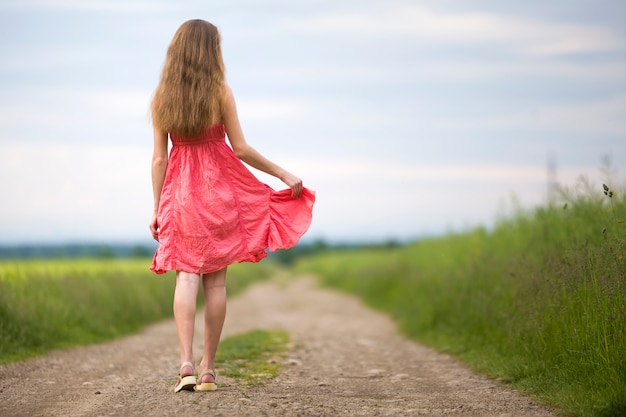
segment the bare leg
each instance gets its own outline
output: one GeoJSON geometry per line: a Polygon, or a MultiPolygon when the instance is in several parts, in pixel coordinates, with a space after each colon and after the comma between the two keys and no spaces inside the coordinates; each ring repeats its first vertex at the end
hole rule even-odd
{"type": "MultiPolygon", "coordinates": [[[[194,274],[181,271],[177,271],[176,276],[176,283],[173,307],[180,350],[180,364],[187,362],[194,363],[193,354],[193,343],[197,293],[198,292],[200,276],[198,274],[194,274]]],[[[181,376],[193,375],[193,369],[187,366],[181,369],[181,376]]]]}
{"type": "MultiPolygon", "coordinates": [[[[203,275],[204,309],[204,346],[203,357],[199,367],[201,371],[215,368],[215,357],[218,347],[226,314],[226,268],[212,273],[203,275]]],[[[200,382],[214,382],[209,374],[200,382]]]]}

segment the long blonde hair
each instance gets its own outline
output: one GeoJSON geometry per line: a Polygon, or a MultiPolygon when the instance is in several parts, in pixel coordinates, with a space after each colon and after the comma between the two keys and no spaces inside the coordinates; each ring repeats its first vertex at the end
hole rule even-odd
{"type": "Polygon", "coordinates": [[[206,21],[197,19],[187,21],[180,26],[169,45],[163,70],[151,104],[152,118],[153,124],[163,131],[185,136],[194,136],[200,134],[205,127],[222,122],[222,87],[224,83],[224,66],[221,50],[221,39],[218,29],[212,24],[206,21]]]}

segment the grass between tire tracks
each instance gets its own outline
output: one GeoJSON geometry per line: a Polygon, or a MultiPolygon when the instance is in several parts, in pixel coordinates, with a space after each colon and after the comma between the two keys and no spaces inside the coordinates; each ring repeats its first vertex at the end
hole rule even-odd
{"type": "Polygon", "coordinates": [[[354,250],[335,251],[300,259],[296,264],[297,270],[316,273],[324,284],[358,295],[369,305],[391,314],[405,334],[459,358],[479,372],[498,379],[531,394],[541,402],[558,407],[559,413],[571,416],[617,417],[626,415],[626,204],[626,191],[615,192],[606,185],[603,189],[587,187],[583,193],[563,190],[563,202],[529,211],[518,210],[510,219],[501,219],[491,232],[481,228],[470,231],[422,241],[396,249],[354,250]]]}
{"type": "Polygon", "coordinates": [[[249,332],[228,337],[221,342],[216,358],[220,375],[236,378],[241,380],[250,385],[261,385],[279,373],[281,364],[289,343],[289,336],[287,332],[276,330],[254,330],[249,332]]]}

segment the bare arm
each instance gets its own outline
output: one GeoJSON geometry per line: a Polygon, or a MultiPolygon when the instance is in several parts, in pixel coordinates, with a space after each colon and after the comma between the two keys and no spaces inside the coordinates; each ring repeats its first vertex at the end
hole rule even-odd
{"type": "Polygon", "coordinates": [[[154,130],[154,147],[152,159],[152,166],[151,170],[154,204],[153,214],[151,219],[150,228],[153,238],[158,241],[158,230],[159,226],[157,221],[157,217],[160,200],[161,192],[163,185],[168,162],[168,137],[167,132],[161,132],[155,125],[154,130]]]}
{"type": "Polygon", "coordinates": [[[247,143],[243,134],[238,117],[235,100],[231,90],[228,86],[224,86],[224,109],[223,120],[230,143],[236,156],[247,164],[268,174],[278,178],[286,184],[291,189],[293,198],[297,198],[301,196],[302,192],[302,180],[266,158],[247,143]]]}

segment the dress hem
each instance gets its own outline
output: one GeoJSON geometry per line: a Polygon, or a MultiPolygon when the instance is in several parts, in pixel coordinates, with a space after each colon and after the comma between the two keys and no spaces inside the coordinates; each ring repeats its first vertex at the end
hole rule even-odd
{"type": "Polygon", "coordinates": [[[267,251],[262,251],[257,254],[250,254],[250,256],[240,260],[235,260],[217,265],[213,265],[209,267],[194,268],[181,265],[173,265],[171,266],[167,265],[163,267],[157,267],[154,261],[149,269],[158,275],[163,275],[170,271],[181,271],[200,275],[215,272],[234,264],[247,262],[252,263],[258,263],[267,257],[267,251]]]}

